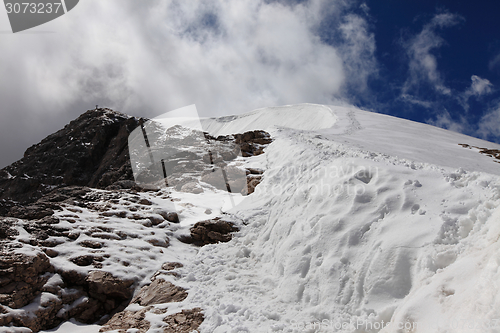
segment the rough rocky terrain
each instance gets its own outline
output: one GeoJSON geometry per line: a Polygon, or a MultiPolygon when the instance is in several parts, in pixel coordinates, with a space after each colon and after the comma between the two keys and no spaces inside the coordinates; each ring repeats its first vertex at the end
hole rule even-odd
{"type": "Polygon", "coordinates": [[[144,120],[107,109],[89,110],[57,132],[47,137],[40,142],[27,149],[22,159],[5,168],[0,171],[0,199],[16,201],[22,203],[29,203],[41,197],[57,187],[75,185],[103,188],[118,182],[120,186],[128,187],[132,185],[133,176],[130,165],[127,141],[129,133],[138,126],[140,122],[144,120]]]}
{"type": "MultiPolygon", "coordinates": [[[[239,229],[234,222],[216,217],[183,228],[168,192],[155,188],[144,188],[136,185],[131,168],[127,137],[143,120],[106,109],[88,110],[62,129],[28,149],[21,160],[0,171],[0,326],[24,328],[36,332],[43,329],[50,329],[71,318],[83,323],[97,323],[104,325],[101,331],[136,329],[145,333],[151,325],[145,318],[147,313],[159,315],[166,313],[166,309],[155,305],[180,302],[187,297],[188,291],[166,280],[165,276],[180,277],[176,270],[183,265],[175,262],[166,262],[143,267],[144,262],[156,263],[173,241],[181,240],[191,247],[230,241],[232,233],[239,229]],[[138,304],[139,310],[123,310],[130,304],[138,304]]],[[[250,132],[215,138],[205,133],[206,140],[215,144],[206,161],[197,162],[207,165],[199,173],[177,174],[170,190],[194,193],[210,188],[225,190],[229,184],[213,177],[211,169],[218,163],[235,159],[235,152],[222,149],[236,145],[242,156],[260,155],[271,140],[268,133],[261,131],[250,132]]],[[[189,332],[197,328],[203,320],[203,309],[193,308],[166,315],[162,318],[165,332],[189,332]]],[[[262,177],[263,170],[249,168],[245,170],[228,167],[227,172],[229,183],[234,172],[247,180],[238,186],[234,182],[229,185],[246,195],[252,193],[262,177]]]]}
{"type": "Polygon", "coordinates": [[[483,154],[490,157],[494,159],[494,162],[499,163],[500,163],[500,150],[496,149],[491,149],[478,147],[476,146],[472,146],[468,144],[458,144],[461,146],[465,148],[472,149],[472,148],[477,149],[480,154],[483,154]]]}

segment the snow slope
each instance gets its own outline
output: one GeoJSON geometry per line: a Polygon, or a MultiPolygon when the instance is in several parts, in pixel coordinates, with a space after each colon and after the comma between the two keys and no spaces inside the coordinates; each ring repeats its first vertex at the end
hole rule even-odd
{"type": "Polygon", "coordinates": [[[253,111],[242,115],[217,118],[207,118],[201,120],[201,124],[204,130],[214,135],[225,135],[260,129],[266,130],[274,126],[286,127],[305,130],[315,130],[332,127],[337,122],[337,116],[329,107],[321,105],[309,104],[300,104],[302,105],[274,107],[259,109],[253,111]]]}
{"type": "MultiPolygon", "coordinates": [[[[185,266],[178,270],[182,278],[164,277],[189,290],[187,299],[175,305],[168,305],[169,314],[184,308],[202,307],[205,312],[205,320],[200,329],[204,332],[500,332],[500,212],[500,165],[491,158],[457,145],[462,143],[485,148],[500,149],[499,145],[425,125],[345,107],[300,105],[254,111],[246,115],[218,120],[202,120],[202,125],[213,133],[231,133],[260,128],[269,130],[275,140],[266,150],[265,154],[247,159],[246,166],[265,169],[264,179],[255,192],[228,212],[245,227],[229,243],[205,246],[197,251],[188,250],[179,258],[185,266]]],[[[180,213],[193,222],[204,219],[202,201],[183,194],[171,192],[185,209],[180,213]]],[[[181,245],[174,242],[165,252],[182,250],[181,245]]],[[[209,205],[218,205],[212,198],[209,205]]],[[[222,211],[219,205],[213,213],[222,211]]]]}

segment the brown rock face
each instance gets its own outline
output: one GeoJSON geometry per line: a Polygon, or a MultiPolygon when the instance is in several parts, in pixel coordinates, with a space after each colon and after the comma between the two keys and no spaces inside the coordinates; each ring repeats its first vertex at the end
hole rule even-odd
{"type": "Polygon", "coordinates": [[[247,192],[248,194],[252,194],[254,192],[257,185],[260,184],[261,180],[262,180],[262,176],[259,176],[251,175],[247,177],[247,192]]]}
{"type": "Polygon", "coordinates": [[[74,318],[81,322],[88,323],[94,323],[105,315],[124,309],[132,294],[132,280],[121,280],[106,272],[98,271],[92,271],[86,276],[73,271],[56,273],[47,256],[41,252],[30,255],[19,253],[10,253],[5,251],[0,254],[0,326],[13,325],[13,332],[16,327],[25,327],[36,333],[42,329],[54,328],[64,320],[74,318]],[[13,311],[3,306],[21,310],[13,311]],[[75,303],[78,299],[82,301],[75,303]],[[22,308],[29,304],[29,307],[22,308]]]}
{"type": "Polygon", "coordinates": [[[24,203],[32,202],[49,192],[55,187],[70,185],[77,185],[104,188],[119,181],[133,180],[133,176],[128,155],[128,134],[138,126],[140,120],[108,109],[88,110],[61,130],[47,137],[39,143],[27,149],[22,159],[5,168],[0,171],[0,200],[4,200],[2,207],[13,201],[24,203]]]}
{"type": "Polygon", "coordinates": [[[222,242],[226,242],[231,241],[232,237],[231,233],[240,230],[231,222],[224,221],[217,218],[216,219],[197,222],[190,230],[190,236],[179,238],[183,242],[188,243],[200,246],[222,242]]]}
{"type": "Polygon", "coordinates": [[[169,282],[165,281],[162,279],[155,279],[150,285],[142,287],[139,293],[132,301],[132,303],[138,303],[142,306],[145,306],[164,303],[179,302],[183,300],[188,296],[187,292],[183,288],[176,286],[169,282]]]}
{"type": "MultiPolygon", "coordinates": [[[[146,333],[149,329],[151,325],[145,318],[148,311],[154,312],[155,311],[151,305],[139,311],[130,311],[126,310],[116,314],[107,322],[105,326],[100,329],[100,332],[119,331],[117,332],[124,333],[131,329],[136,329],[138,333],[146,333]]],[[[165,333],[190,333],[197,330],[203,321],[204,320],[204,316],[200,308],[193,308],[195,309],[183,310],[178,313],[165,317],[163,321],[167,324],[163,331],[165,333]]]]}
{"type": "Polygon", "coordinates": [[[182,310],[182,312],[171,315],[166,317],[163,321],[167,323],[168,327],[164,329],[164,333],[189,333],[198,328],[204,320],[204,316],[200,308],[195,308],[188,310],[182,310]]]}
{"type": "Polygon", "coordinates": [[[20,308],[30,303],[40,292],[41,287],[47,282],[48,278],[45,274],[47,272],[53,272],[53,268],[50,263],[48,258],[45,254],[41,253],[34,255],[30,255],[15,253],[1,253],[0,258],[0,303],[16,309],[20,308]]]}
{"type": "Polygon", "coordinates": [[[148,331],[150,327],[150,323],[145,319],[145,315],[148,310],[147,308],[139,311],[130,311],[126,310],[116,314],[107,322],[105,326],[100,329],[100,332],[106,332],[115,330],[119,330],[119,332],[124,332],[131,328],[138,329],[138,333],[144,333],[148,331]]]}
{"type": "Polygon", "coordinates": [[[272,140],[269,133],[261,130],[254,130],[256,131],[251,131],[240,134],[234,134],[235,142],[240,146],[241,152],[243,157],[248,157],[262,154],[264,149],[266,145],[271,144],[272,140]]]}
{"type": "Polygon", "coordinates": [[[134,282],[133,280],[122,280],[115,277],[110,272],[96,271],[91,271],[86,278],[86,282],[88,283],[89,295],[94,298],[103,301],[105,301],[110,298],[115,299],[118,301],[124,301],[129,299],[132,295],[132,289],[130,288],[134,282]]]}

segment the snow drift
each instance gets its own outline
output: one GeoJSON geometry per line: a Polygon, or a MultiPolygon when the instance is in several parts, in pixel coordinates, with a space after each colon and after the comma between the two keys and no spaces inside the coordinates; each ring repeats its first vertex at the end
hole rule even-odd
{"type": "Polygon", "coordinates": [[[192,285],[193,301],[202,302],[210,314],[202,327],[208,332],[271,331],[298,332],[334,331],[351,332],[460,332],[479,327],[484,331],[497,331],[500,304],[497,296],[499,276],[499,184],[497,175],[500,166],[489,157],[457,145],[463,143],[499,149],[498,145],[425,125],[353,109],[331,107],[337,119],[332,128],[313,131],[280,128],[271,133],[276,139],[263,156],[254,159],[253,164],[267,170],[265,180],[257,188],[255,195],[248,198],[233,212],[249,225],[233,243],[203,248],[195,265],[189,268],[197,282],[192,285]]]}
{"type": "MultiPolygon", "coordinates": [[[[347,107],[300,105],[259,110],[239,116],[202,120],[202,126],[213,134],[240,133],[254,128],[270,131],[274,140],[263,155],[252,157],[245,162],[245,167],[256,167],[266,170],[261,184],[235,208],[227,212],[242,223],[242,230],[228,243],[204,246],[196,253],[190,251],[181,255],[184,266],[178,270],[181,278],[175,282],[190,292],[186,300],[169,309],[168,314],[181,308],[202,307],[206,314],[200,330],[206,332],[498,332],[500,307],[500,208],[500,166],[491,155],[480,154],[476,148],[463,148],[459,143],[481,148],[500,149],[499,145],[421,124],[347,107]]],[[[179,215],[194,223],[204,218],[202,212],[210,206],[214,213],[222,212],[216,194],[190,195],[174,192],[170,193],[184,209],[179,215]]],[[[164,252],[182,249],[174,244],[164,252]]]]}

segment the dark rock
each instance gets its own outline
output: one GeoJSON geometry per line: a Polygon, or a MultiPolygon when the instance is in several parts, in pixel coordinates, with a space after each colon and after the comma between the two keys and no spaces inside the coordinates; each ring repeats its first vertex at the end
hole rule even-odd
{"type": "Polygon", "coordinates": [[[212,219],[214,220],[209,220],[198,222],[192,227],[190,229],[190,236],[184,236],[179,238],[183,242],[201,246],[209,244],[213,244],[221,242],[226,242],[231,241],[232,237],[231,233],[240,230],[231,222],[229,222],[218,219],[212,219]]]}
{"type": "Polygon", "coordinates": [[[56,224],[60,221],[55,217],[49,216],[39,220],[34,220],[27,222],[23,222],[23,228],[31,235],[30,244],[34,245],[38,245],[46,247],[52,247],[57,245],[61,243],[61,240],[53,239],[48,238],[53,236],[58,237],[65,237],[72,240],[76,239],[74,236],[75,233],[66,228],[60,227],[56,224]]]}
{"type": "Polygon", "coordinates": [[[22,327],[26,327],[30,329],[34,332],[37,332],[42,329],[47,328],[53,328],[60,324],[61,319],[57,317],[57,314],[63,306],[62,300],[55,295],[49,293],[45,293],[43,301],[40,295],[37,297],[37,301],[41,306],[31,311],[9,314],[10,320],[15,326],[22,327]]]}
{"type": "Polygon", "coordinates": [[[152,202],[144,198],[142,200],[141,198],[138,202],[139,204],[144,205],[152,205],[152,202]]]}
{"type": "Polygon", "coordinates": [[[94,264],[96,264],[96,262],[100,262],[104,260],[104,258],[100,256],[88,255],[82,255],[70,259],[72,262],[79,266],[88,266],[94,264]]]}
{"type": "Polygon", "coordinates": [[[51,258],[57,257],[59,254],[58,252],[50,248],[45,248],[41,249],[43,250],[45,254],[51,258]]]}
{"type": "Polygon", "coordinates": [[[167,262],[162,265],[162,269],[168,271],[176,269],[174,268],[179,268],[183,267],[183,265],[182,263],[174,262],[167,262]]]}
{"type": "Polygon", "coordinates": [[[86,275],[81,272],[80,272],[73,270],[70,270],[66,271],[58,271],[58,274],[60,274],[65,282],[67,286],[73,287],[74,286],[82,286],[86,285],[86,275]]]}
{"type": "Polygon", "coordinates": [[[168,221],[174,223],[180,223],[178,215],[176,212],[171,212],[167,214],[165,218],[168,221]]]}
{"type": "Polygon", "coordinates": [[[256,131],[251,131],[240,134],[234,134],[235,141],[240,147],[242,156],[247,157],[259,155],[263,153],[264,146],[269,144],[273,141],[270,136],[267,132],[260,130],[254,130],[256,131]]]}
{"type": "Polygon", "coordinates": [[[90,240],[85,240],[78,243],[81,246],[94,249],[98,249],[103,247],[103,243],[102,243],[98,241],[90,240]]]}
{"type": "Polygon", "coordinates": [[[2,253],[0,257],[0,304],[16,309],[20,308],[30,303],[40,293],[41,287],[48,281],[48,276],[44,273],[53,272],[53,268],[50,263],[49,258],[43,253],[38,253],[34,255],[29,255],[18,253],[2,253]]]}
{"type": "Polygon", "coordinates": [[[99,300],[104,301],[108,298],[113,298],[122,301],[130,299],[132,295],[132,291],[131,287],[135,280],[124,280],[114,277],[111,273],[107,272],[99,271],[91,271],[85,280],[88,283],[89,293],[90,296],[99,300]]]}
{"type": "Polygon", "coordinates": [[[52,274],[53,269],[45,255],[40,253],[35,256],[19,255],[4,255],[0,262],[0,303],[11,308],[20,308],[32,302],[40,306],[31,306],[24,311],[7,311],[5,307],[0,308],[4,310],[0,317],[0,325],[12,324],[17,327],[28,327],[34,332],[55,327],[62,321],[70,318],[74,318],[83,323],[93,323],[106,316],[125,309],[132,294],[133,280],[126,280],[120,279],[107,272],[97,271],[91,271],[88,275],[74,271],[66,271],[60,272],[59,276],[52,274]],[[45,284],[52,275],[56,279],[49,283],[45,284]],[[73,303],[78,300],[77,304],[73,303]]]}
{"type": "Polygon", "coordinates": [[[141,120],[107,109],[89,110],[57,132],[48,136],[39,143],[27,149],[22,159],[5,168],[0,171],[0,199],[14,200],[23,203],[30,203],[50,192],[56,187],[75,185],[104,188],[116,182],[125,180],[133,181],[133,176],[128,153],[128,134],[138,126],[141,120]]]}
{"type": "MultiPolygon", "coordinates": [[[[12,207],[16,205],[16,202],[6,199],[0,199],[0,216],[7,216],[8,213],[12,207]]],[[[0,189],[0,192],[4,191],[1,187],[0,189]]],[[[1,173],[1,169],[0,171],[1,173]]]]}
{"type": "Polygon", "coordinates": [[[7,218],[0,218],[0,240],[13,240],[15,236],[16,236],[20,233],[15,229],[13,227],[13,226],[16,221],[15,219],[7,218]]]}
{"type": "Polygon", "coordinates": [[[260,176],[251,176],[247,178],[247,192],[248,194],[252,194],[255,190],[256,186],[261,183],[262,177],[260,176]]]}
{"type": "Polygon", "coordinates": [[[189,333],[197,330],[203,321],[204,320],[204,316],[200,308],[196,308],[188,310],[183,310],[179,313],[174,314],[166,317],[163,321],[167,323],[168,327],[164,329],[164,333],[189,333]]]}
{"type": "Polygon", "coordinates": [[[30,205],[26,206],[15,206],[11,208],[7,215],[11,217],[14,217],[22,219],[32,220],[37,219],[41,219],[47,216],[51,216],[54,212],[52,209],[44,207],[43,205],[30,205]]]}
{"type": "Polygon", "coordinates": [[[247,172],[247,175],[251,175],[249,174],[256,175],[260,175],[264,173],[264,171],[260,169],[254,168],[246,168],[247,172]]]}

